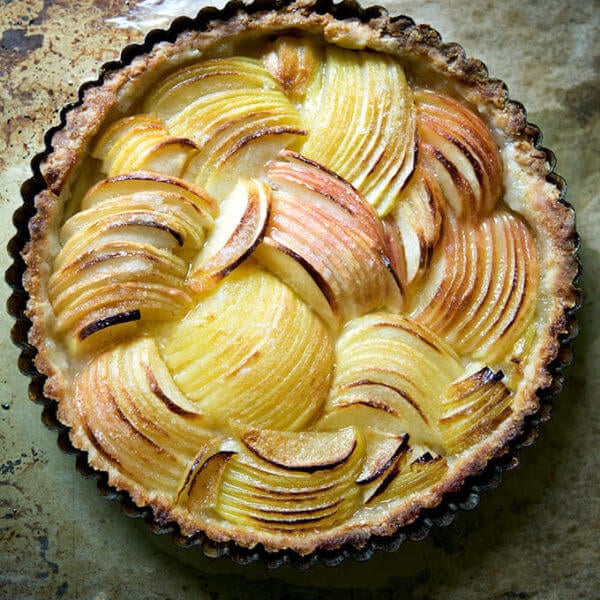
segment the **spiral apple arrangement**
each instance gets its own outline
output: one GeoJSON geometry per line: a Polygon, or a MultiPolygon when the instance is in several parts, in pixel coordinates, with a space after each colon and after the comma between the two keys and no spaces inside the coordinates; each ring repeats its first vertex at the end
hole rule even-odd
{"type": "Polygon", "coordinates": [[[215,538],[230,539],[232,528],[295,535],[361,521],[362,515],[411,501],[444,485],[446,473],[461,468],[461,458],[510,417],[512,395],[521,376],[520,363],[532,341],[538,277],[535,239],[525,221],[502,203],[503,165],[497,143],[479,115],[447,94],[415,87],[392,56],[327,46],[303,37],[281,37],[258,56],[213,58],[183,67],[156,83],[130,115],[103,127],[91,152],[97,179],[82,192],[80,205],[64,222],[48,290],[58,334],[77,359],[71,403],[59,405],[59,418],[71,427],[73,445],[88,452],[90,465],[109,473],[109,483],[128,492],[139,505],[151,505],[160,521],[175,520],[186,535],[210,529],[215,538]]]}

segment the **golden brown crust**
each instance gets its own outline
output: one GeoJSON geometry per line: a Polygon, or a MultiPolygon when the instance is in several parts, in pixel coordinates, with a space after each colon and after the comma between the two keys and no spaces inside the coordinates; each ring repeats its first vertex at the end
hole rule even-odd
{"type": "Polygon", "coordinates": [[[40,167],[48,188],[37,195],[35,203],[36,213],[29,223],[30,241],[22,252],[27,268],[22,282],[29,295],[26,313],[32,323],[28,342],[38,350],[34,365],[46,378],[44,395],[58,402],[58,419],[71,427],[71,443],[77,448],[87,451],[90,466],[107,473],[110,485],[127,491],[138,506],[150,505],[158,522],[176,519],[184,536],[198,534],[198,524],[189,520],[186,512],[164,500],[144,493],[96,452],[65,399],[73,374],[64,349],[54,336],[53,319],[46,288],[51,266],[58,247],[58,231],[70,184],[102,123],[126,113],[134,99],[165,71],[210,53],[232,40],[298,29],[349,49],[367,48],[396,55],[406,64],[410,76],[427,81],[439,76],[451,79],[450,92],[477,110],[502,146],[506,171],[505,186],[517,185],[524,193],[505,199],[510,208],[525,216],[539,243],[539,270],[543,274],[538,311],[540,332],[530,354],[514,398],[513,415],[475,449],[455,461],[445,479],[423,493],[394,506],[393,512],[379,511],[370,522],[352,521],[321,532],[298,533],[291,539],[287,533],[267,532],[245,527],[231,528],[212,518],[203,523],[203,532],[215,542],[233,542],[249,549],[261,543],[268,552],[291,548],[302,556],[319,549],[335,549],[346,543],[362,548],[372,535],[387,536],[416,520],[423,509],[437,506],[447,492],[458,490],[467,477],[481,472],[491,459],[508,451],[511,442],[527,427],[526,419],[540,408],[540,391],[551,388],[556,374],[551,370],[565,338],[572,332],[571,313],[578,303],[580,295],[573,283],[578,271],[574,210],[562,201],[560,188],[549,180],[551,169],[546,152],[536,147],[522,107],[507,100],[505,84],[489,78],[481,62],[468,58],[459,46],[442,44],[438,34],[426,25],[417,26],[408,20],[391,20],[383,9],[366,24],[355,18],[337,20],[332,14],[315,12],[311,0],[299,0],[282,9],[247,14],[242,8],[228,21],[210,21],[201,32],[185,31],[172,43],[163,41],[122,68],[105,75],[102,86],[87,89],[81,104],[67,113],[65,125],[52,138],[52,151],[40,167]]]}

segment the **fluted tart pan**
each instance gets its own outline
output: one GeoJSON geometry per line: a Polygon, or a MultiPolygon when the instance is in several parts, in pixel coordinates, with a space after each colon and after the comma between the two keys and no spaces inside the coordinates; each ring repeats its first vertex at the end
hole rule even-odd
{"type": "Polygon", "coordinates": [[[30,396],[46,404],[44,420],[59,428],[63,447],[76,453],[80,470],[97,475],[101,489],[120,498],[128,511],[143,516],[154,531],[170,531],[181,545],[200,544],[206,555],[227,554],[242,563],[260,557],[273,567],[288,559],[303,567],[318,559],[335,565],[347,555],[366,559],[376,548],[395,549],[406,537],[421,538],[434,523],[447,524],[457,509],[475,506],[479,491],[496,485],[503,469],[516,465],[519,449],[532,441],[562,380],[579,301],[576,222],[551,152],[540,146],[541,134],[500,81],[489,78],[485,66],[426,26],[376,7],[303,1],[227,5],[223,10],[203,9],[195,19],[178,19],[168,30],[151,32],[142,45],[125,48],[120,61],[103,65],[100,78],[81,87],[78,101],[62,110],[60,125],[46,133],[46,150],[32,161],[34,176],[22,187],[24,206],[14,215],[18,233],[8,246],[15,260],[6,277],[14,289],[8,308],[17,320],[12,337],[23,349],[19,366],[32,377],[30,396]]]}

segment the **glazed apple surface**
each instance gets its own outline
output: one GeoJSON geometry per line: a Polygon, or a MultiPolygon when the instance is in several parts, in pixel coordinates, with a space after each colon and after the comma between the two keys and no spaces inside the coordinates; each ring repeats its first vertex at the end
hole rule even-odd
{"type": "Polygon", "coordinates": [[[98,127],[84,171],[72,189],[83,189],[90,167],[95,170],[77,208],[64,218],[47,287],[56,338],[73,356],[72,395],[60,403],[59,414],[77,448],[87,451],[90,465],[108,473],[109,482],[166,520],[175,520],[185,536],[208,530],[215,538],[253,545],[258,538],[267,548],[300,547],[308,553],[318,542],[295,546],[292,537],[356,527],[370,514],[385,532],[389,516],[412,506],[430,506],[466,468],[464,462],[509,422],[539,307],[538,240],[528,221],[503,202],[504,168],[501,150],[483,116],[445,89],[428,90],[406,73],[401,60],[389,54],[341,48],[306,37],[285,34],[246,55],[214,56],[168,70],[126,114],[98,127]]]}

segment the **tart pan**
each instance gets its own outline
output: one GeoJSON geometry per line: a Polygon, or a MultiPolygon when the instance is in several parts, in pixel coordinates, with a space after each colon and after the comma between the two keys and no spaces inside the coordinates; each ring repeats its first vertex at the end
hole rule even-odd
{"type": "MultiPolygon", "coordinates": [[[[560,347],[549,368],[553,380],[547,388],[537,390],[539,408],[536,413],[527,417],[521,431],[511,439],[500,455],[491,460],[480,474],[467,478],[458,491],[447,494],[436,508],[423,510],[414,522],[385,537],[373,536],[360,545],[347,544],[331,550],[320,549],[306,556],[287,550],[269,553],[259,545],[250,550],[233,542],[215,542],[201,533],[191,538],[181,534],[176,523],[157,523],[150,508],[141,508],[135,505],[127,493],[110,487],[106,473],[96,471],[88,465],[86,453],[74,448],[69,441],[69,431],[57,418],[55,401],[44,396],[45,376],[36,369],[34,362],[37,350],[28,343],[28,334],[31,324],[25,314],[27,295],[22,282],[25,265],[20,254],[29,240],[29,221],[35,215],[34,200],[38,193],[48,187],[40,167],[51,152],[53,135],[65,126],[68,113],[82,104],[86,89],[102,85],[106,75],[131,63],[135,58],[148,52],[159,42],[171,42],[185,30],[205,31],[216,21],[225,21],[239,14],[253,15],[268,10],[283,9],[295,3],[289,1],[273,2],[259,0],[250,5],[231,1],[224,9],[204,8],[195,19],[179,18],[166,30],[156,30],[149,33],[142,44],[133,44],[123,49],[120,60],[103,64],[98,80],[83,84],[78,90],[78,100],[62,109],[59,124],[46,132],[44,150],[31,161],[32,176],[21,188],[23,204],[15,213],[13,219],[17,232],[7,246],[14,263],[6,272],[6,279],[13,291],[6,307],[16,321],[11,333],[12,341],[21,348],[18,368],[30,378],[29,395],[32,401],[43,405],[42,421],[58,432],[59,445],[63,451],[75,455],[77,468],[83,475],[96,478],[100,493],[109,498],[119,500],[126,515],[143,519],[151,531],[158,534],[169,534],[177,544],[184,546],[198,546],[206,556],[227,556],[237,563],[243,564],[259,560],[271,569],[288,562],[299,568],[306,568],[318,561],[328,566],[338,565],[347,557],[367,561],[377,550],[396,551],[406,539],[420,540],[425,538],[432,527],[448,526],[458,510],[470,510],[477,506],[481,493],[494,489],[500,484],[503,472],[518,466],[521,449],[534,443],[542,423],[550,418],[552,399],[562,389],[564,368],[571,360],[570,342],[577,333],[575,314],[580,302],[579,287],[579,271],[573,282],[575,300],[564,314],[563,327],[558,336],[560,347]]],[[[472,77],[488,80],[486,67],[479,61],[468,58],[459,44],[443,44],[440,35],[428,25],[417,25],[408,16],[389,17],[386,10],[376,6],[363,8],[355,2],[345,1],[337,5],[326,0],[302,5],[320,14],[329,14],[338,20],[351,19],[366,23],[393,37],[412,41],[413,45],[436,49],[448,64],[472,77]]],[[[551,151],[542,146],[542,135],[537,127],[527,122],[525,108],[516,101],[507,100],[516,122],[521,123],[524,134],[543,155],[548,166],[546,178],[560,192],[559,202],[572,210],[565,199],[566,185],[563,179],[554,172],[555,159],[551,151]]],[[[579,239],[573,231],[570,241],[576,261],[579,239]]],[[[493,79],[507,97],[507,85],[493,79]]]]}

